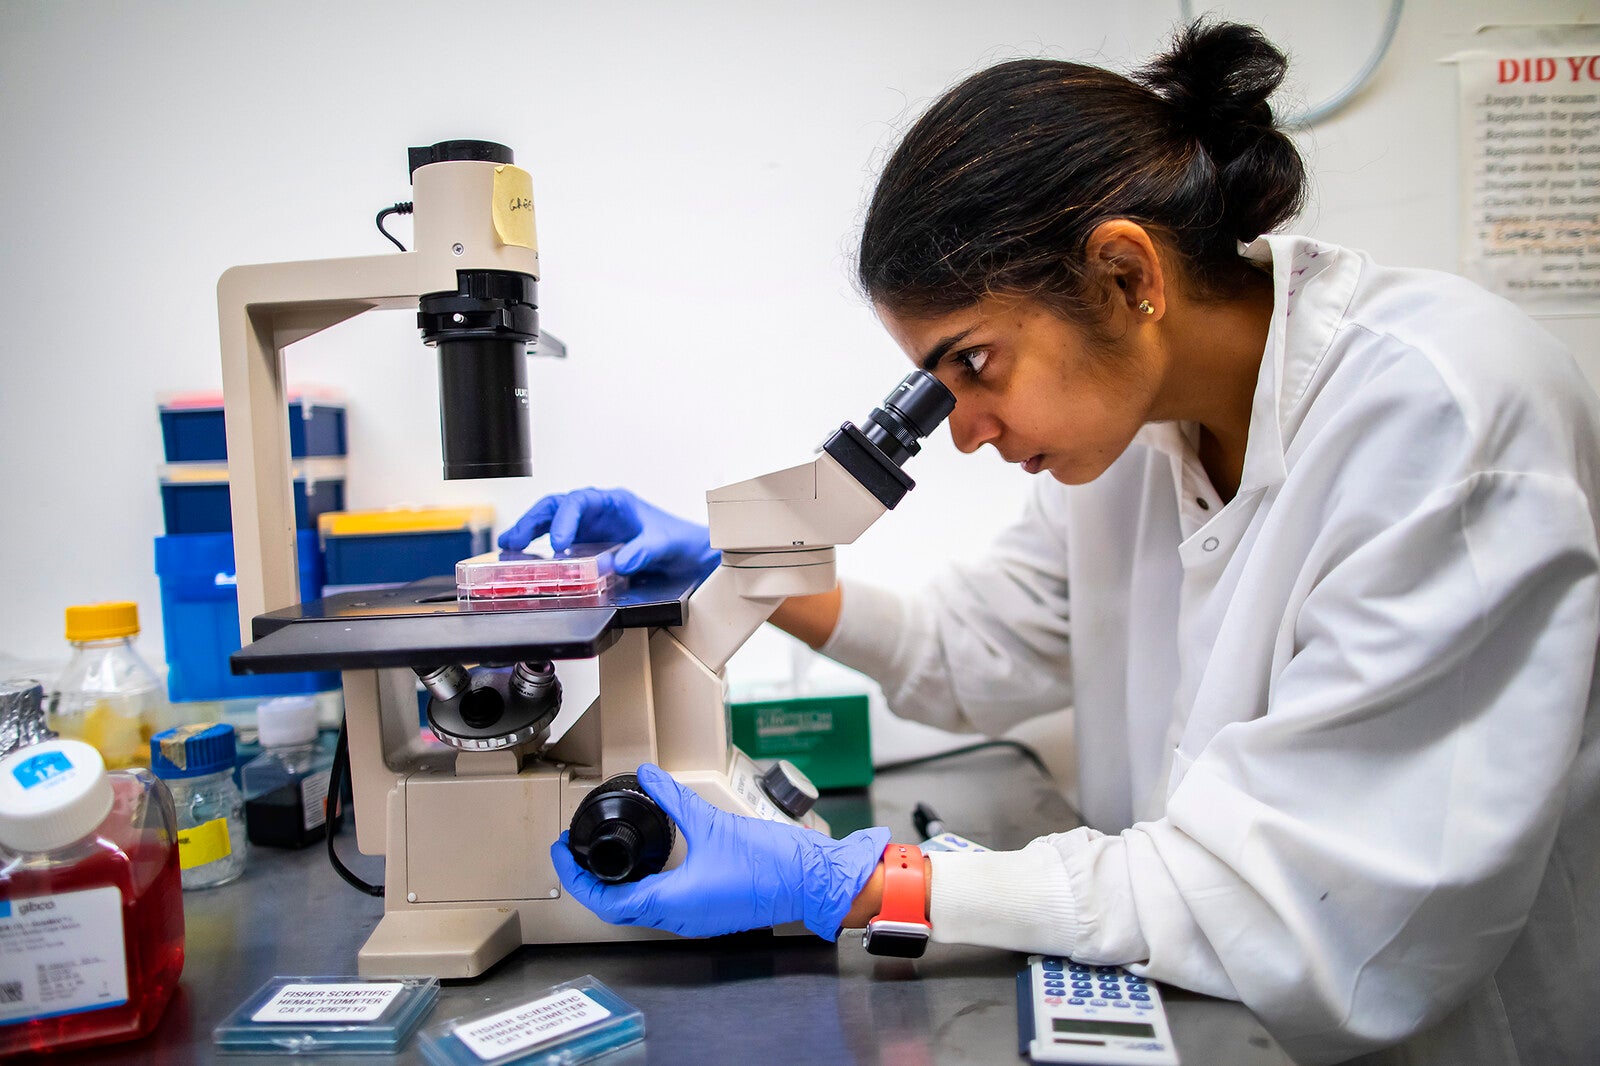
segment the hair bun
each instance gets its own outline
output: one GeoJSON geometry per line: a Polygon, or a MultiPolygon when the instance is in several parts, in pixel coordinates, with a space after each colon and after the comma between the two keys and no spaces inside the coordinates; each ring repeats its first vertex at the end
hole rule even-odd
{"type": "MultiPolygon", "coordinates": [[[[1179,33],[1169,51],[1150,62],[1134,76],[1166,100],[1185,129],[1211,148],[1214,141],[1219,148],[1239,139],[1241,134],[1255,134],[1275,126],[1268,98],[1280,86],[1287,69],[1287,59],[1254,27],[1231,23],[1210,23],[1200,19],[1179,33]]],[[[1213,153],[1224,163],[1230,154],[1226,150],[1213,153]]]]}
{"type": "Polygon", "coordinates": [[[1277,227],[1298,213],[1303,194],[1304,166],[1290,139],[1277,126],[1268,99],[1284,80],[1288,65],[1286,57],[1256,27],[1201,19],[1179,32],[1170,49],[1137,72],[1133,77],[1168,103],[1179,131],[1195,139],[1210,157],[1228,216],[1225,225],[1237,239],[1247,240],[1277,227]]]}

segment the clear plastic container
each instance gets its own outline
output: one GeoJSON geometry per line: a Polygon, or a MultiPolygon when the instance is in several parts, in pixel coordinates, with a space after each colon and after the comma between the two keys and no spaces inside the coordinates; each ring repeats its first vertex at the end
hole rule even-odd
{"type": "Polygon", "coordinates": [[[440,991],[437,977],[401,977],[367,980],[351,976],[275,976],[212,1030],[215,1044],[225,1052],[312,1055],[333,1054],[392,1055],[402,1048],[434,1005],[440,991]]]}
{"type": "Polygon", "coordinates": [[[419,1039],[424,1059],[435,1066],[577,1066],[645,1039],[644,1014],[590,974],[549,988],[512,1006],[498,1005],[465,1017],[452,1018],[424,1030],[419,1039]]]}
{"type": "Polygon", "coordinates": [[[242,768],[241,778],[249,840],[251,844],[275,847],[299,848],[325,839],[326,803],[332,760],[331,754],[318,746],[317,708],[312,698],[289,696],[262,702],[257,710],[259,740],[264,750],[242,768]]]}
{"type": "Polygon", "coordinates": [[[0,1060],[26,1051],[53,1051],[139,1038],[154,1030],[178,982],[184,959],[184,924],[174,810],[169,792],[147,769],[108,772],[94,748],[73,740],[50,740],[21,749],[0,760],[0,1060]]]}
{"type": "Polygon", "coordinates": [[[178,846],[182,886],[185,890],[209,888],[232,882],[243,873],[248,853],[243,797],[233,778],[236,744],[233,726],[225,724],[196,724],[167,730],[150,739],[151,768],[170,787],[178,821],[178,846]]]}
{"type": "Polygon", "coordinates": [[[81,740],[98,749],[110,770],[149,765],[148,744],[151,735],[165,723],[169,712],[163,683],[135,650],[132,642],[139,632],[137,605],[129,601],[67,607],[66,614],[66,637],[73,645],[73,655],[50,693],[47,716],[49,727],[65,738],[81,740]]]}
{"type": "Polygon", "coordinates": [[[618,544],[580,544],[553,555],[543,555],[514,551],[494,551],[460,561],[455,567],[459,599],[489,599],[594,595],[609,590],[615,580],[614,559],[618,544]]]}

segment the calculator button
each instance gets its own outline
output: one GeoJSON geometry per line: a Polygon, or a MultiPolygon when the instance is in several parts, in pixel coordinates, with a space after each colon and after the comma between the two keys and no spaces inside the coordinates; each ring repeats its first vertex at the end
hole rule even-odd
{"type": "Polygon", "coordinates": [[[1154,1010],[1154,1005],[1150,1003],[1137,1003],[1133,1006],[1139,1011],[1150,1011],[1154,1010]]]}
{"type": "Polygon", "coordinates": [[[1072,997],[1067,1000],[1068,1003],[1072,1005],[1082,1005],[1086,1003],[1086,999],[1079,997],[1072,997]]]}
{"type": "Polygon", "coordinates": [[[1130,1003],[1119,1001],[1112,1004],[1113,1008],[1127,1009],[1130,1007],[1130,1003]]]}
{"type": "Polygon", "coordinates": [[[1102,991],[1101,994],[1102,998],[1109,1000],[1120,1000],[1122,997],[1120,992],[1114,991],[1102,991]]]}
{"type": "Polygon", "coordinates": [[[1048,957],[1042,960],[1043,965],[1047,968],[1061,968],[1063,965],[1063,959],[1056,957],[1048,957]]]}
{"type": "Polygon", "coordinates": [[[1136,991],[1130,991],[1129,998],[1134,1001],[1147,1002],[1152,999],[1147,993],[1136,991]]]}
{"type": "Polygon", "coordinates": [[[1097,1007],[1104,1007],[1108,1006],[1107,1001],[1100,999],[1095,999],[1090,1001],[1089,1005],[1097,1007]]]}

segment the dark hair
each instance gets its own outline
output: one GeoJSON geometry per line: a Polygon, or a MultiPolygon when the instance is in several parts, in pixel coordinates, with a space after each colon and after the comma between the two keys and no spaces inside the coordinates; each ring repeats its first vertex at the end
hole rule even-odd
{"type": "Polygon", "coordinates": [[[947,92],[914,125],[891,156],[877,184],[862,230],[857,281],[868,298],[904,313],[943,313],[999,292],[1038,298],[1066,317],[1093,324],[1104,315],[1107,278],[1094,276],[1085,260],[1088,236],[1103,221],[1124,217],[1145,226],[1181,260],[1188,291],[1206,300],[1236,292],[1247,272],[1236,247],[1294,217],[1304,199],[1305,169],[1294,144],[1275,124],[1267,99],[1284,78],[1287,60],[1256,28],[1199,21],[1180,32],[1169,50],[1129,78],[1097,67],[1040,59],[1010,61],[972,75],[947,92]]]}

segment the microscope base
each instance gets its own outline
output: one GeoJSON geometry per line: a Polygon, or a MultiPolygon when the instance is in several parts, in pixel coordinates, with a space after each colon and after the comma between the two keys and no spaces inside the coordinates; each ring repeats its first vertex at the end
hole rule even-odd
{"type": "MultiPolygon", "coordinates": [[[[525,944],[593,943],[672,939],[673,935],[649,928],[609,925],[561,890],[548,854],[551,845],[585,796],[601,781],[593,771],[576,778],[572,766],[535,762],[516,772],[465,776],[431,764],[398,778],[387,799],[386,912],[359,953],[358,971],[364,978],[427,975],[449,980],[476,977],[525,944]]],[[[760,791],[758,766],[734,747],[724,771],[683,771],[675,774],[679,781],[721,809],[748,816],[784,818],[760,791]]],[[[827,834],[828,824],[812,811],[796,824],[827,834]]],[[[680,834],[667,866],[682,863],[687,845],[680,834]]],[[[774,931],[780,935],[809,934],[802,924],[792,923],[774,931]]]]}
{"type": "Polygon", "coordinates": [[[388,913],[383,917],[359,953],[358,971],[363,978],[406,976],[423,973],[444,979],[476,977],[522,945],[520,921],[516,908],[485,908],[388,913]]]}

